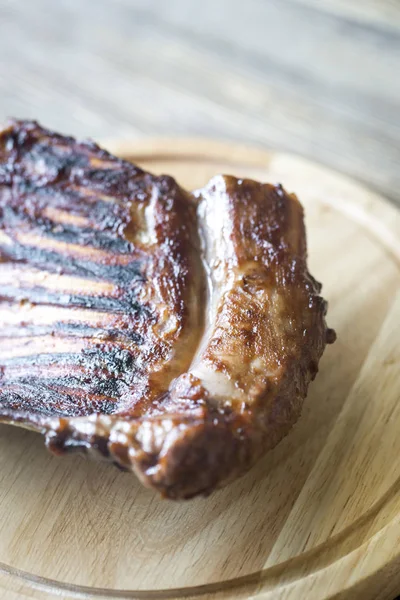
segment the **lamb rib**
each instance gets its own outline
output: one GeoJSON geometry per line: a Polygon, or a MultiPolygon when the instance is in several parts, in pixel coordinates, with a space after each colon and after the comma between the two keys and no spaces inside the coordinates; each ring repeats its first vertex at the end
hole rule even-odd
{"type": "Polygon", "coordinates": [[[299,417],[310,380],[315,377],[326,342],[334,341],[334,332],[325,326],[326,303],[319,295],[321,287],[307,272],[303,210],[296,197],[280,187],[222,175],[213,178],[205,188],[188,194],[169,176],[154,176],[88,142],[82,142],[47,131],[34,122],[14,122],[0,134],[0,420],[41,431],[50,450],[57,454],[78,450],[104,456],[124,468],[134,471],[141,481],[169,498],[186,498],[211,492],[246,471],[263,453],[277,444],[299,417]]]}

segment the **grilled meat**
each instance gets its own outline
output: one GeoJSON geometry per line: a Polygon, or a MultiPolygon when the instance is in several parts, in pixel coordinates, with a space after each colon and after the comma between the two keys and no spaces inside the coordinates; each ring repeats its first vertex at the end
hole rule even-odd
{"type": "Polygon", "coordinates": [[[122,467],[134,471],[144,484],[171,498],[185,498],[208,493],[244,472],[267,450],[276,445],[298,419],[309,382],[315,377],[325,344],[335,338],[325,324],[326,302],[319,296],[320,286],[307,271],[303,209],[294,195],[287,194],[282,187],[217,175],[204,189],[188,194],[169,176],[156,177],[123,160],[114,157],[91,142],[80,143],[41,128],[36,122],[14,122],[0,134],[0,420],[32,428],[44,434],[47,446],[58,455],[75,449],[105,456],[122,467]]]}

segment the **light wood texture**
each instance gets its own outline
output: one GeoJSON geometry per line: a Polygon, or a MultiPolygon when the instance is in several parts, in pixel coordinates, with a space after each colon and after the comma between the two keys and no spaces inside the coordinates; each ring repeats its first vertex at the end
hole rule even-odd
{"type": "Polygon", "coordinates": [[[328,321],[338,332],[338,341],[327,349],[297,425],[288,436],[245,477],[208,498],[181,503],[164,502],[143,487],[133,477],[110,466],[73,457],[58,460],[46,453],[40,435],[5,425],[0,428],[0,598],[83,598],[106,597],[141,598],[191,598],[200,593],[206,598],[254,598],[266,600],[345,600],[391,600],[400,590],[400,368],[400,213],[392,205],[350,180],[300,158],[211,142],[149,141],[138,146],[125,143],[109,143],[109,148],[142,164],[154,172],[169,172],[190,189],[200,186],[216,173],[225,172],[284,184],[288,190],[297,192],[305,207],[311,272],[324,283],[324,295],[330,302],[328,321]]]}
{"type": "Polygon", "coordinates": [[[240,141],[299,154],[357,178],[386,196],[400,203],[400,3],[395,0],[101,0],[0,0],[0,123],[8,116],[37,118],[47,126],[80,136],[133,138],[148,135],[196,135],[240,141]]]}

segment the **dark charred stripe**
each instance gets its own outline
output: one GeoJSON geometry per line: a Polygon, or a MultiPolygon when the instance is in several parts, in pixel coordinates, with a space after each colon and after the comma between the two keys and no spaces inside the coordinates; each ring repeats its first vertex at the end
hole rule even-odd
{"type": "Polygon", "coordinates": [[[122,373],[112,374],[103,367],[98,369],[95,365],[89,372],[80,364],[63,363],[58,360],[48,364],[16,364],[0,366],[0,388],[5,385],[10,385],[18,381],[40,381],[45,384],[51,381],[55,385],[73,388],[76,395],[88,392],[94,393],[93,385],[99,386],[96,393],[109,395],[116,398],[122,394],[128,392],[131,399],[132,385],[138,385],[144,382],[145,374],[139,369],[132,369],[131,373],[121,374],[122,373]]]}
{"type": "Polygon", "coordinates": [[[28,370],[29,365],[35,366],[56,364],[60,366],[70,365],[79,367],[83,369],[88,369],[87,373],[92,373],[94,369],[99,369],[112,376],[116,377],[120,376],[127,380],[135,377],[138,372],[138,368],[135,364],[135,357],[128,349],[119,347],[109,348],[104,347],[109,345],[99,343],[97,347],[76,353],[44,353],[1,359],[1,364],[3,367],[12,366],[21,366],[26,365],[28,370]]]}
{"type": "Polygon", "coordinates": [[[57,410],[57,407],[54,407],[54,402],[49,405],[46,405],[46,401],[39,402],[33,400],[30,394],[23,393],[23,395],[16,393],[14,390],[0,389],[0,414],[11,411],[15,411],[16,413],[25,412],[30,417],[32,415],[38,415],[47,417],[58,416],[62,416],[65,412],[57,410]]]}
{"type": "MultiPolygon", "coordinates": [[[[69,147],[67,151],[63,148],[54,144],[50,145],[44,141],[33,145],[32,149],[25,153],[24,158],[24,162],[32,164],[40,163],[42,166],[42,171],[45,171],[46,179],[45,183],[53,183],[68,178],[73,169],[84,168],[87,166],[88,162],[87,156],[72,151],[69,147]]],[[[39,176],[38,182],[44,184],[43,180],[39,176]]],[[[28,181],[35,183],[35,179],[33,178],[28,181]]],[[[26,178],[22,183],[26,183],[26,178]]]]}
{"type": "Polygon", "coordinates": [[[20,337],[32,337],[56,334],[60,337],[60,333],[64,337],[97,338],[102,341],[114,341],[121,344],[130,345],[132,344],[139,345],[143,344],[143,337],[139,334],[128,329],[123,331],[112,329],[99,328],[83,325],[79,323],[56,323],[49,325],[32,325],[28,326],[20,325],[11,327],[7,326],[0,329],[0,339],[14,339],[20,337]]]}
{"type": "MultiPolygon", "coordinates": [[[[19,158],[35,144],[49,146],[56,146],[57,142],[60,146],[69,147],[76,152],[79,148],[82,154],[92,153],[95,152],[96,156],[109,160],[114,157],[108,152],[102,149],[92,141],[78,142],[75,138],[57,133],[40,126],[37,121],[31,120],[26,120],[10,119],[10,127],[3,132],[2,137],[3,143],[11,157],[15,154],[19,158]]],[[[116,162],[121,159],[114,158],[116,162]]]]}
{"type": "Polygon", "coordinates": [[[62,242],[94,248],[117,254],[131,254],[135,249],[134,245],[127,240],[117,235],[116,231],[120,226],[125,224],[119,219],[114,219],[113,225],[114,229],[100,231],[92,228],[83,228],[72,225],[68,225],[56,224],[49,219],[41,218],[35,214],[32,216],[18,207],[16,208],[6,204],[3,209],[3,227],[13,229],[30,225],[29,232],[62,242]]]}
{"type": "MultiPolygon", "coordinates": [[[[26,179],[41,183],[54,182],[61,179],[70,179],[74,176],[82,178],[86,176],[93,178],[98,171],[101,175],[96,177],[102,185],[110,187],[114,185],[115,177],[107,177],[107,171],[118,168],[117,184],[121,179],[121,170],[129,181],[143,174],[141,169],[128,162],[113,156],[92,142],[77,142],[74,138],[54,133],[41,127],[35,121],[14,121],[11,127],[3,132],[1,142],[7,153],[4,152],[7,161],[6,165],[14,166],[17,161],[22,165],[40,163],[42,175],[32,175],[32,169],[28,172],[30,177],[26,179]],[[106,169],[93,169],[91,163],[94,158],[99,166],[104,162],[106,169]]],[[[21,168],[19,171],[17,181],[21,180],[21,168]]],[[[7,181],[0,181],[3,185],[7,181]]]]}
{"type": "Polygon", "coordinates": [[[51,293],[46,289],[36,287],[32,288],[14,288],[10,286],[2,286],[0,293],[0,301],[28,301],[35,304],[68,307],[72,307],[83,308],[106,312],[128,315],[137,319],[141,317],[148,319],[155,319],[149,308],[139,303],[136,299],[136,295],[134,291],[130,290],[122,294],[120,299],[103,296],[81,296],[65,293],[51,293]]]}
{"type": "Polygon", "coordinates": [[[135,367],[134,357],[132,353],[125,348],[115,347],[111,349],[107,349],[106,345],[100,346],[101,347],[88,349],[83,351],[80,357],[80,363],[83,367],[90,366],[90,368],[106,369],[108,373],[116,377],[119,376],[126,378],[130,378],[134,375],[135,367]]]}
{"type": "MultiPolygon", "coordinates": [[[[102,231],[115,232],[128,221],[128,214],[129,205],[127,204],[122,207],[117,204],[110,206],[110,202],[99,200],[98,197],[83,196],[76,193],[77,197],[77,202],[73,204],[70,202],[59,202],[45,205],[40,208],[44,210],[50,206],[56,210],[61,210],[70,212],[74,215],[87,219],[93,227],[94,231],[102,231]]],[[[46,220],[52,222],[51,217],[46,220]]]]}
{"type": "MultiPolygon", "coordinates": [[[[39,219],[42,212],[48,207],[68,211],[86,217],[97,224],[97,219],[110,219],[110,229],[112,224],[117,225],[127,213],[130,204],[122,201],[115,197],[115,203],[102,198],[98,192],[91,192],[90,188],[84,188],[84,192],[78,188],[68,187],[64,184],[54,184],[50,186],[41,186],[29,192],[29,197],[30,215],[36,214],[39,219]]],[[[7,204],[13,206],[14,210],[18,209],[23,211],[27,200],[21,203],[21,199],[13,193],[7,204]]],[[[103,224],[100,220],[98,224],[103,224]]]]}
{"type": "Polygon", "coordinates": [[[129,200],[133,200],[137,201],[142,195],[143,199],[147,196],[145,189],[149,184],[148,177],[138,168],[131,163],[120,160],[119,166],[124,168],[115,169],[87,168],[80,172],[74,173],[70,180],[73,183],[84,186],[90,189],[98,190],[99,193],[110,195],[129,200]]]}
{"type": "Polygon", "coordinates": [[[37,385],[44,386],[55,391],[60,394],[67,394],[73,397],[81,397],[86,394],[92,396],[91,400],[94,401],[93,394],[100,400],[108,400],[118,401],[121,396],[128,393],[130,388],[128,384],[122,379],[103,376],[101,377],[94,375],[89,379],[87,376],[73,376],[47,377],[42,379],[39,377],[30,377],[25,375],[9,378],[5,377],[2,382],[2,386],[23,386],[21,385],[33,386],[37,385]]]}
{"type": "Polygon", "coordinates": [[[87,326],[76,323],[63,323],[56,323],[56,331],[64,333],[67,335],[75,335],[79,337],[91,337],[104,336],[104,341],[111,341],[122,344],[127,342],[131,344],[132,342],[136,345],[140,345],[144,343],[144,339],[142,335],[128,328],[123,330],[98,328],[87,326]]]}
{"type": "Polygon", "coordinates": [[[149,182],[143,183],[143,173],[130,163],[125,163],[123,169],[119,169],[117,164],[111,168],[90,168],[86,159],[80,155],[58,157],[49,153],[46,158],[46,171],[44,175],[33,176],[31,172],[34,168],[34,162],[42,162],[42,157],[40,153],[32,152],[20,161],[20,174],[17,175],[13,169],[3,165],[0,174],[0,185],[12,185],[18,194],[25,195],[37,192],[47,185],[65,184],[83,186],[93,191],[93,195],[103,194],[126,200],[137,200],[139,195],[145,195],[145,187],[149,182]],[[79,165],[80,161],[83,166],[79,165]]]}
{"type": "Polygon", "coordinates": [[[43,221],[42,227],[38,229],[38,233],[55,240],[73,244],[78,244],[84,246],[103,250],[111,253],[120,254],[131,254],[135,249],[134,245],[125,239],[116,237],[115,233],[111,232],[102,232],[87,228],[81,228],[70,225],[55,225],[50,221],[43,221]]]}
{"type": "Polygon", "coordinates": [[[14,357],[14,358],[1,358],[0,373],[1,371],[1,366],[5,367],[12,366],[22,366],[29,367],[30,364],[32,367],[45,365],[51,367],[51,365],[56,364],[62,366],[76,366],[80,365],[81,353],[42,353],[40,354],[14,357]]]}
{"type": "Polygon", "coordinates": [[[132,258],[131,262],[125,265],[110,265],[74,258],[55,252],[24,245],[15,242],[12,246],[0,246],[0,250],[6,259],[28,263],[38,268],[42,268],[48,270],[52,269],[56,272],[61,269],[64,274],[78,275],[87,278],[95,278],[98,280],[105,280],[116,283],[121,286],[130,285],[134,282],[145,282],[142,272],[143,266],[143,260],[139,260],[132,258]]]}
{"type": "Polygon", "coordinates": [[[111,414],[116,411],[115,401],[110,398],[99,399],[88,396],[77,397],[64,391],[60,392],[38,382],[30,384],[14,384],[11,386],[0,389],[0,403],[1,409],[13,409],[38,413],[44,416],[65,416],[70,417],[87,415],[95,413],[111,414]]]}
{"type": "Polygon", "coordinates": [[[4,360],[0,374],[0,405],[22,410],[28,409],[50,415],[61,414],[69,415],[88,414],[92,412],[101,412],[106,413],[115,411],[115,403],[122,395],[126,395],[141,378],[143,373],[135,367],[133,355],[126,349],[115,348],[111,350],[100,347],[84,351],[78,354],[65,354],[41,355],[4,360]],[[35,366],[46,366],[45,377],[39,373],[34,374],[35,366]],[[57,370],[70,365],[72,370],[67,374],[57,375],[57,370]],[[32,375],[28,374],[31,368],[32,375]]]}
{"type": "Polygon", "coordinates": [[[4,408],[13,408],[16,410],[28,410],[34,413],[39,413],[45,416],[77,416],[84,415],[85,411],[92,412],[92,405],[83,403],[79,406],[74,402],[73,398],[65,394],[58,394],[42,385],[32,385],[20,385],[10,386],[10,389],[5,388],[0,391],[0,402],[4,408]]]}

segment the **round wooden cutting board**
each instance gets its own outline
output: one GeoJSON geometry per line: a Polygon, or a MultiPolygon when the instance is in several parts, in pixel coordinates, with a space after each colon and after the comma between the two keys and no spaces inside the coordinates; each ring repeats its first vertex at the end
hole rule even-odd
{"type": "Polygon", "coordinates": [[[311,273],[324,284],[323,294],[329,301],[328,324],[337,330],[338,342],[326,349],[316,381],[311,385],[301,418],[290,434],[247,475],[212,496],[183,503],[165,502],[139,484],[135,477],[110,466],[73,456],[61,459],[48,455],[40,435],[10,426],[0,426],[0,598],[60,598],[254,598],[266,600],[391,599],[400,591],[400,215],[394,207],[354,182],[299,158],[208,141],[147,141],[139,146],[123,143],[109,144],[109,149],[153,171],[173,174],[183,186],[192,189],[202,186],[214,175],[221,172],[278,183],[297,193],[305,208],[311,273]]]}

